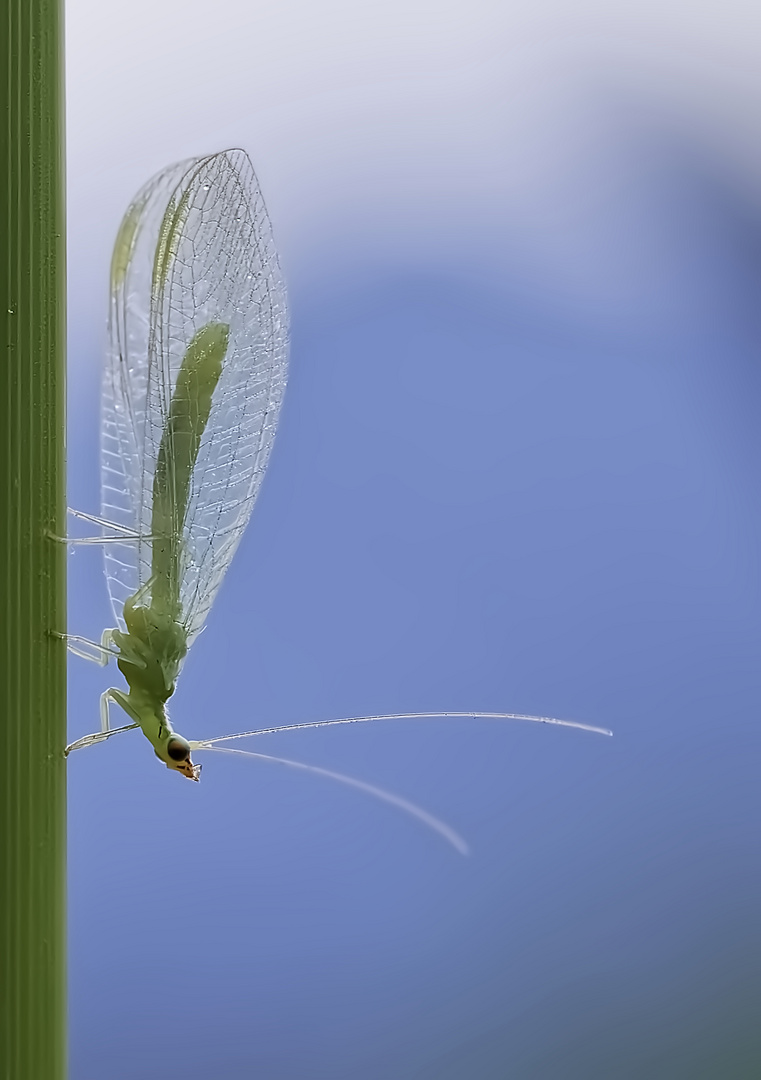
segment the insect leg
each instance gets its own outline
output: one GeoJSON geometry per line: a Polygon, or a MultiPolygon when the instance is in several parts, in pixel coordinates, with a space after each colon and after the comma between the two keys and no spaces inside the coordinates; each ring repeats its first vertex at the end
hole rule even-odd
{"type": "Polygon", "coordinates": [[[48,537],[56,542],[66,544],[67,546],[82,545],[119,544],[147,541],[152,541],[155,537],[149,534],[127,533],[117,536],[103,537],[85,537],[81,538],[73,537],[61,537],[51,532],[48,532],[48,537]]]}
{"type": "Polygon", "coordinates": [[[100,704],[101,732],[106,735],[117,729],[111,729],[110,725],[109,708],[109,703],[113,702],[121,707],[134,722],[138,724],[138,718],[130,705],[128,697],[124,692],[116,688],[109,688],[101,695],[100,704]]]}
{"type": "Polygon", "coordinates": [[[107,732],[97,732],[82,737],[66,747],[64,753],[67,757],[70,752],[105,741],[112,736],[119,733],[139,727],[138,723],[134,723],[122,727],[109,729],[107,732]]]}
{"type": "Polygon", "coordinates": [[[135,713],[131,707],[127,695],[115,688],[110,688],[101,695],[100,704],[101,731],[89,734],[68,745],[65,750],[66,757],[72,751],[96,744],[105,740],[118,733],[136,728],[140,726],[135,713]],[[109,705],[112,701],[120,706],[127,714],[133,722],[127,725],[114,728],[110,727],[109,705]]]}
{"type": "Polygon", "coordinates": [[[79,537],[61,537],[56,534],[48,533],[49,537],[55,541],[69,545],[87,545],[115,543],[135,542],[153,540],[152,536],[141,534],[121,524],[76,510],[68,507],[68,513],[81,520],[98,525],[117,534],[116,536],[79,537]]]}
{"type": "Polygon", "coordinates": [[[111,690],[109,689],[102,694],[100,700],[100,713],[101,731],[104,735],[110,731],[110,723],[109,706],[111,699],[111,690]]]}
{"type": "Polygon", "coordinates": [[[112,530],[117,532],[131,536],[135,535],[134,530],[120,524],[92,515],[67,507],[68,513],[77,518],[112,530]]]}
{"type": "Polygon", "coordinates": [[[56,632],[51,632],[53,636],[66,641],[68,650],[74,655],[86,660],[96,663],[100,666],[106,666],[111,657],[118,657],[121,653],[114,646],[111,629],[105,629],[102,635],[100,644],[80,636],[76,635],[61,634],[56,632]],[[91,652],[81,647],[86,645],[91,652]]]}

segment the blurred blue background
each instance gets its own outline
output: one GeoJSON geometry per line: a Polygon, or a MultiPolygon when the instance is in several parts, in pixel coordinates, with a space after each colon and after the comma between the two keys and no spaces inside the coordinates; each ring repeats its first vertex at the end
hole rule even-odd
{"type": "MultiPolygon", "coordinates": [[[[70,890],[71,1052],[73,1080],[205,1078],[288,1080],[607,1080],[611,1078],[749,1078],[761,1075],[758,784],[761,323],[761,182],[758,17],[742,4],[636,4],[369,3],[136,0],[127,8],[68,2],[70,336],[69,503],[98,512],[99,394],[110,248],[121,214],[139,185],[169,161],[238,144],[250,151],[269,205],[294,315],[291,378],[271,466],[248,532],[172,702],[173,722],[190,739],[253,726],[402,709],[509,710],[553,715],[613,728],[613,740],[559,728],[471,721],[399,723],[266,737],[255,748],[343,771],[417,801],[462,832],[473,852],[465,859],[399,812],[324,780],[255,761],[208,755],[200,786],[167,773],[135,732],[70,759],[70,890]]],[[[112,620],[98,551],[80,548],[70,559],[70,629],[93,638],[112,620]]],[[[73,660],[70,670],[71,737],[96,729],[99,693],[120,676],[73,660]]]]}

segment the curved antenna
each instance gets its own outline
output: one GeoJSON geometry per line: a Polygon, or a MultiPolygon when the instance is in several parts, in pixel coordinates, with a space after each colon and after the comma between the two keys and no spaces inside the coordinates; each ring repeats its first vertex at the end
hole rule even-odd
{"type": "Polygon", "coordinates": [[[344,784],[387,803],[415,818],[440,835],[462,855],[466,857],[469,853],[468,846],[462,837],[448,825],[417,805],[401,797],[376,786],[332,770],[270,755],[224,747],[220,747],[191,743],[192,750],[202,750],[246,756],[280,764],[328,778],[344,784]]]}
{"type": "Polygon", "coordinates": [[[567,721],[549,717],[510,713],[467,711],[469,712],[432,712],[377,715],[343,718],[283,725],[231,734],[198,741],[191,741],[191,749],[209,748],[214,744],[230,740],[280,732],[320,728],[329,726],[391,720],[412,719],[453,718],[491,719],[523,721],[567,727],[604,735],[612,736],[612,731],[602,728],[573,721],[567,721]]]}

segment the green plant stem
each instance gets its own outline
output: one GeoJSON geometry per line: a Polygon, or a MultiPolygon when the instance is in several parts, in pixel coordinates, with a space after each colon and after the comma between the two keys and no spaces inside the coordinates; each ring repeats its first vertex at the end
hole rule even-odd
{"type": "Polygon", "coordinates": [[[5,0],[0,8],[0,171],[0,338],[3,348],[0,396],[0,642],[0,1080],[64,1080],[66,1067],[65,948],[65,875],[66,803],[64,746],[66,713],[65,646],[49,632],[65,630],[65,547],[49,536],[65,534],[65,285],[62,0],[5,0]]]}

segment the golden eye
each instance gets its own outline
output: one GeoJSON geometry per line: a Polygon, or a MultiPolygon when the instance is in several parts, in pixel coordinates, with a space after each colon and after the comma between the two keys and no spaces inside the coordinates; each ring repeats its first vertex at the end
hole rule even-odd
{"type": "Polygon", "coordinates": [[[190,754],[190,746],[185,740],[178,736],[172,734],[167,743],[167,754],[173,761],[180,762],[186,760],[190,754]]]}

